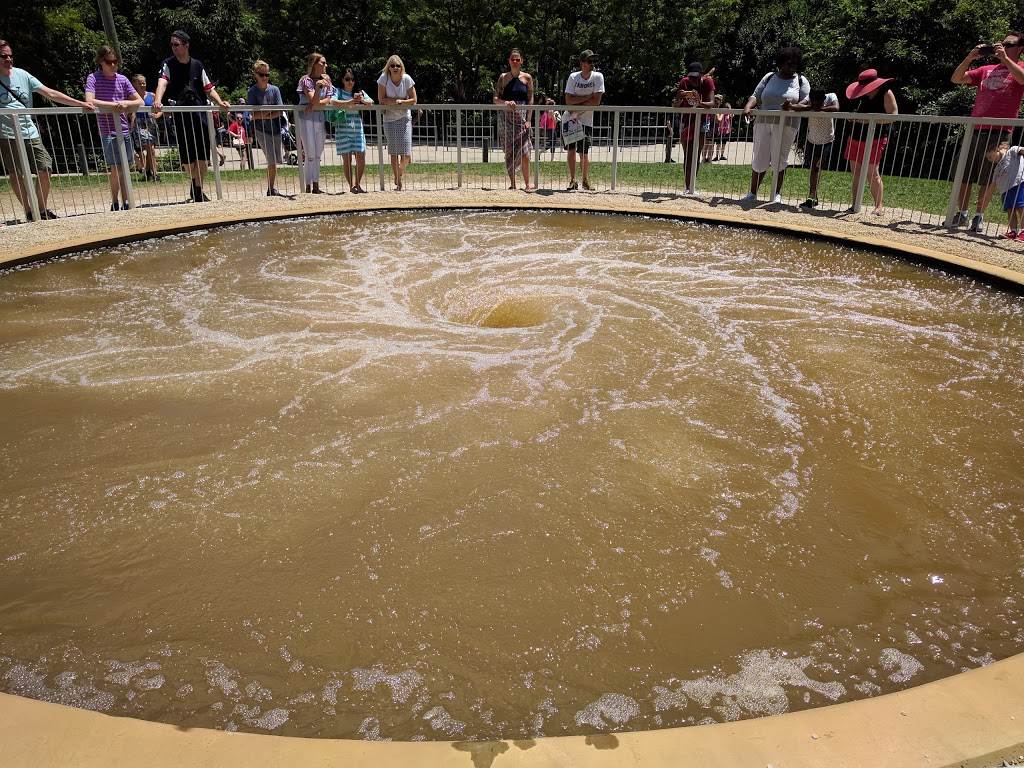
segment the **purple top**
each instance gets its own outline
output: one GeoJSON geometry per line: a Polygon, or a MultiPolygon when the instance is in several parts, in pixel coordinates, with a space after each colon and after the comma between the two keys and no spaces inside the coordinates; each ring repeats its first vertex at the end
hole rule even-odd
{"type": "MultiPolygon", "coordinates": [[[[96,99],[109,102],[129,101],[137,98],[137,92],[128,79],[123,75],[117,73],[111,78],[106,77],[98,71],[88,75],[86,86],[86,93],[93,93],[96,99]]],[[[112,114],[96,112],[100,133],[104,135],[116,134],[116,130],[112,114]]],[[[121,114],[120,118],[123,131],[126,135],[129,130],[129,120],[127,114],[121,114]]]]}

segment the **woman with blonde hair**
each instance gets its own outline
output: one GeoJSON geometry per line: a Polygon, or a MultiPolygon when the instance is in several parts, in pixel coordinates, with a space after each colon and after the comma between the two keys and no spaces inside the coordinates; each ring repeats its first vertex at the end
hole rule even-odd
{"type": "Polygon", "coordinates": [[[388,60],[378,79],[378,103],[383,106],[392,108],[383,111],[383,128],[393,171],[395,189],[401,192],[405,167],[411,162],[412,140],[412,120],[409,107],[418,103],[414,80],[406,73],[404,64],[399,56],[393,54],[388,60]]]}
{"type": "Polygon", "coordinates": [[[306,193],[322,194],[319,184],[321,159],[326,141],[325,114],[316,110],[319,105],[328,103],[334,92],[334,87],[326,71],[327,60],[320,52],[313,52],[307,56],[307,73],[298,83],[297,91],[300,95],[299,105],[305,107],[298,112],[297,128],[302,148],[301,176],[306,193]]]}

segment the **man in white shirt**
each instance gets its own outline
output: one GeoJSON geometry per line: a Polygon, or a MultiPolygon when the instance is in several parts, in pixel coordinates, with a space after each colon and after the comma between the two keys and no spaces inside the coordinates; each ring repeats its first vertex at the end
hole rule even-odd
{"type": "MultiPolygon", "coordinates": [[[[599,106],[605,89],[604,76],[593,69],[599,57],[590,49],[582,51],[579,58],[581,70],[572,73],[566,83],[565,90],[565,103],[570,106],[599,106]]],[[[584,190],[594,190],[589,180],[589,149],[592,141],[594,117],[594,111],[587,110],[575,112],[567,110],[565,120],[576,118],[582,123],[584,131],[582,139],[567,145],[567,157],[570,179],[567,190],[578,190],[576,178],[576,161],[577,151],[581,156],[580,161],[584,190]]]]}

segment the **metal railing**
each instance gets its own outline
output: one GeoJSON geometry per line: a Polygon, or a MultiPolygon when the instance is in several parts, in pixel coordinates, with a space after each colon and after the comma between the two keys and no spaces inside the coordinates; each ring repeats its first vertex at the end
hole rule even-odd
{"type": "MultiPolygon", "coordinates": [[[[754,113],[762,123],[781,116],[799,128],[793,145],[781,146],[788,133],[776,130],[772,157],[786,157],[788,168],[774,164],[765,176],[757,203],[739,201],[750,190],[755,124],[746,122],[739,110],[609,107],[575,109],[594,112],[589,181],[595,190],[661,196],[682,195],[691,187],[699,197],[736,205],[770,204],[777,185],[783,206],[792,206],[816,196],[817,204],[807,212],[830,215],[860,212],[872,187],[866,173],[853,180],[843,150],[857,120],[863,127],[865,156],[884,138],[887,142],[879,166],[884,186],[884,205],[895,221],[951,226],[958,208],[958,190],[967,170],[967,150],[976,124],[1007,128],[1018,144],[1024,121],[981,118],[835,113],[754,113]],[[830,156],[822,160],[817,195],[809,195],[809,169],[804,167],[807,120],[834,120],[835,135],[830,156]],[[692,180],[684,179],[683,163],[687,154],[705,157],[692,180]],[[719,129],[723,119],[731,123],[728,132],[719,129]],[[692,130],[694,124],[709,128],[707,132],[692,130]]],[[[110,210],[109,175],[114,164],[130,169],[123,198],[131,208],[187,203],[193,196],[191,181],[179,147],[182,141],[209,143],[212,162],[203,179],[204,194],[219,200],[248,199],[266,196],[267,158],[250,127],[245,146],[234,146],[212,107],[168,107],[161,119],[151,119],[159,183],[138,172],[140,138],[134,130],[134,154],[130,157],[124,141],[113,141],[118,155],[112,164],[105,158],[96,115],[64,107],[16,111],[32,119],[52,160],[52,173],[19,188],[8,171],[0,180],[0,220],[9,223],[47,218],[47,208],[61,218],[110,210]],[[200,112],[202,137],[175,135],[193,123],[172,116],[200,112]]],[[[505,189],[508,185],[500,124],[507,107],[492,105],[419,105],[413,108],[413,163],[405,174],[406,189],[505,189]]],[[[560,137],[541,128],[539,119],[549,106],[522,107],[530,121],[530,178],[540,190],[565,190],[570,178],[560,137]]],[[[365,185],[388,190],[391,172],[380,106],[359,107],[367,144],[365,185]]],[[[323,189],[330,195],[347,191],[337,139],[341,129],[336,110],[323,109],[326,141],[322,157],[323,189]]],[[[283,131],[284,163],[278,166],[276,185],[285,196],[300,195],[303,148],[293,129],[283,131]]],[[[24,140],[11,142],[19,168],[28,168],[33,147],[26,143],[22,123],[0,111],[0,121],[24,140]]],[[[1006,218],[997,202],[989,206],[983,233],[993,234],[1006,218]]],[[[291,127],[296,124],[301,106],[283,106],[291,127]]]]}

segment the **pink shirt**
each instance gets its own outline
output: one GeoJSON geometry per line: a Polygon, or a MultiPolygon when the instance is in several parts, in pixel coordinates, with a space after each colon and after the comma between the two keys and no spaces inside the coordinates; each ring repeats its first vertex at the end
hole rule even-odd
{"type": "MultiPolygon", "coordinates": [[[[1024,93],[1024,84],[1017,83],[1013,78],[1008,68],[1001,64],[997,65],[987,65],[968,71],[966,75],[970,85],[978,89],[972,116],[1004,118],[1017,118],[1024,93]]],[[[991,126],[977,125],[976,130],[991,126]]]]}

